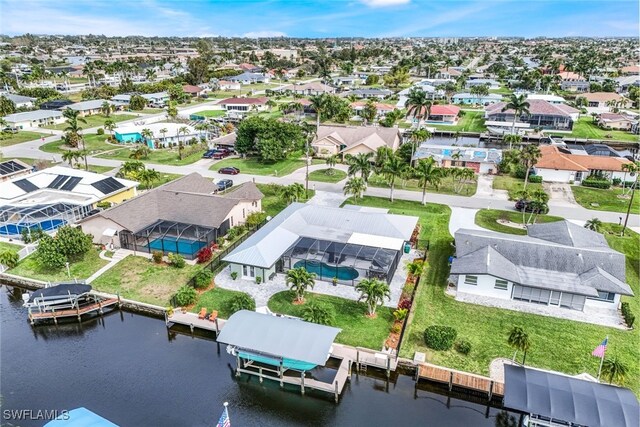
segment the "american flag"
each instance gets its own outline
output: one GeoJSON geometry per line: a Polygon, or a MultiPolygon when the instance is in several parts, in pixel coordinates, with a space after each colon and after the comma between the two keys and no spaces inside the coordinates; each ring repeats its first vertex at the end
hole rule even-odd
{"type": "Polygon", "coordinates": [[[230,421],[226,405],[226,403],[223,412],[220,417],[216,427],[231,427],[230,421]]]}
{"type": "Polygon", "coordinates": [[[604,358],[605,353],[607,346],[608,338],[605,338],[602,343],[595,348],[592,353],[592,356],[597,357],[604,358]]]}

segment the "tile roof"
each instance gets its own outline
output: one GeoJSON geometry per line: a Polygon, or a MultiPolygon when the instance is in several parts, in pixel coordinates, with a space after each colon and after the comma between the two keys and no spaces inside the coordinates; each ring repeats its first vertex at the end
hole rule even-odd
{"type": "MultiPolygon", "coordinates": [[[[528,99],[527,101],[530,105],[528,109],[531,115],[557,115],[565,117],[579,112],[578,110],[565,104],[553,104],[545,100],[537,99],[528,99]]],[[[501,110],[508,104],[505,102],[499,102],[485,107],[485,111],[489,114],[498,114],[500,113],[513,114],[514,110],[509,109],[504,112],[501,110]]]]}
{"type": "Polygon", "coordinates": [[[398,129],[394,128],[354,126],[329,126],[321,125],[317,133],[314,143],[322,139],[327,139],[332,140],[349,148],[366,142],[370,146],[377,140],[376,146],[380,146],[384,144],[395,149],[400,140],[398,129]]]}
{"type": "Polygon", "coordinates": [[[262,105],[260,104],[266,104],[267,100],[267,97],[251,98],[242,98],[234,97],[232,98],[228,98],[223,100],[218,103],[221,105],[231,104],[235,105],[252,104],[262,105]]]}
{"type": "Polygon", "coordinates": [[[439,104],[431,106],[430,115],[452,115],[457,116],[460,111],[460,108],[454,105],[437,105],[439,104]]]}
{"type": "Polygon", "coordinates": [[[544,146],[540,146],[541,156],[535,166],[536,168],[560,170],[566,170],[586,172],[590,170],[622,171],[622,165],[630,162],[628,159],[617,157],[593,156],[589,155],[578,155],[561,152],[557,146],[549,145],[544,146]]]}
{"type": "Polygon", "coordinates": [[[614,92],[595,92],[591,93],[583,93],[577,96],[577,98],[584,98],[588,101],[606,102],[611,100],[618,101],[622,99],[622,96],[614,92]]]}

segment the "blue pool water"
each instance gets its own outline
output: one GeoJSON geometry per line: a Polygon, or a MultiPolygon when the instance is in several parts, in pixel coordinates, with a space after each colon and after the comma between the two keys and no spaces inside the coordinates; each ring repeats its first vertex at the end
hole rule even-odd
{"type": "Polygon", "coordinates": [[[59,219],[53,219],[51,220],[47,220],[36,223],[14,224],[7,224],[0,227],[0,235],[7,236],[16,236],[22,234],[23,230],[27,229],[36,230],[40,228],[44,231],[49,231],[54,230],[64,225],[66,221],[59,219]]]}
{"type": "Polygon", "coordinates": [[[350,267],[337,267],[314,261],[306,261],[302,260],[294,263],[294,268],[304,267],[309,273],[315,273],[319,278],[332,279],[336,277],[340,280],[354,280],[360,275],[356,270],[350,267]]]}
{"type": "Polygon", "coordinates": [[[163,250],[163,243],[165,252],[176,252],[180,254],[193,255],[197,253],[201,249],[206,246],[206,242],[197,241],[186,239],[178,239],[170,237],[165,237],[150,242],[149,247],[152,250],[163,250]]]}

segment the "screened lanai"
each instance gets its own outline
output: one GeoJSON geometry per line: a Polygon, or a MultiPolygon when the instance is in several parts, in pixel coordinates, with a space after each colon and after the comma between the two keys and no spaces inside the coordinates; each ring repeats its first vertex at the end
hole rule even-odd
{"type": "Polygon", "coordinates": [[[341,243],[306,237],[300,237],[284,254],[282,258],[282,270],[286,271],[293,268],[303,267],[308,271],[316,274],[319,280],[332,281],[335,277],[339,283],[353,285],[364,278],[376,278],[390,282],[397,267],[401,254],[399,250],[381,248],[349,243],[341,243]]]}
{"type": "Polygon", "coordinates": [[[87,216],[91,210],[91,206],[84,206],[67,203],[55,203],[51,204],[28,205],[8,205],[0,206],[0,235],[5,236],[18,236],[22,234],[24,230],[35,230],[39,228],[45,231],[52,231],[68,223],[73,223],[87,216]]]}
{"type": "Polygon", "coordinates": [[[150,252],[157,251],[161,251],[166,254],[171,253],[177,253],[188,259],[194,259],[198,251],[204,247],[216,242],[218,229],[196,225],[163,220],[160,220],[134,233],[127,231],[120,232],[121,246],[126,249],[150,252]]]}

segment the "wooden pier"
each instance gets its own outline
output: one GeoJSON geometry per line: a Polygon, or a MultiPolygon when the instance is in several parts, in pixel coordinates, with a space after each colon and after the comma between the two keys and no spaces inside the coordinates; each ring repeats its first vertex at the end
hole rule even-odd
{"type": "Polygon", "coordinates": [[[116,305],[120,306],[120,297],[115,298],[101,299],[94,295],[94,302],[90,304],[81,307],[69,308],[58,310],[53,309],[50,311],[35,311],[30,308],[28,314],[29,320],[32,325],[34,325],[36,321],[53,319],[56,324],[58,320],[62,318],[77,317],[78,321],[81,321],[82,314],[83,315],[95,312],[103,315],[104,309],[116,305]]]}
{"type": "Polygon", "coordinates": [[[416,382],[422,379],[438,383],[447,384],[450,392],[455,387],[470,391],[486,393],[489,400],[494,396],[504,396],[504,384],[487,377],[430,364],[428,363],[419,363],[416,382]]]}
{"type": "Polygon", "coordinates": [[[183,312],[180,310],[175,310],[171,316],[168,316],[165,312],[165,324],[169,327],[173,324],[188,326],[192,332],[196,329],[198,329],[215,332],[216,336],[224,325],[225,320],[217,317],[214,321],[207,319],[201,319],[197,313],[187,312],[183,312]]]}

